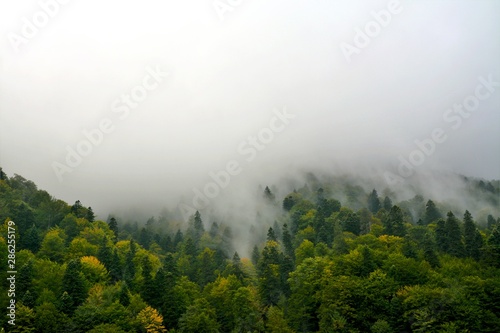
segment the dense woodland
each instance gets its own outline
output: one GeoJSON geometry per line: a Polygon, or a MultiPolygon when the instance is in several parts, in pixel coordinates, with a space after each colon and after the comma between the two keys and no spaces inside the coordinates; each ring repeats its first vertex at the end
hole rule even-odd
{"type": "MultiPolygon", "coordinates": [[[[409,200],[396,202],[390,191],[375,189],[366,192],[358,186],[348,184],[341,189],[345,202],[335,199],[339,186],[313,181],[283,197],[277,197],[268,186],[259,194],[263,204],[273,208],[276,213],[272,218],[261,215],[245,236],[252,242],[253,250],[241,257],[237,251],[234,221],[218,221],[196,212],[187,224],[165,217],[154,217],[137,222],[111,216],[105,221],[97,221],[91,208],[78,201],[72,205],[57,199],[19,175],[9,177],[0,170],[0,241],[2,290],[0,300],[3,310],[8,307],[7,226],[9,220],[16,222],[16,326],[8,324],[9,317],[2,315],[0,325],[8,332],[89,332],[93,333],[144,332],[374,332],[500,332],[500,219],[496,211],[483,211],[479,221],[465,207],[460,211],[451,211],[447,202],[438,202],[418,195],[409,200]]],[[[494,208],[499,206],[499,183],[468,179],[470,193],[494,208]]]]}

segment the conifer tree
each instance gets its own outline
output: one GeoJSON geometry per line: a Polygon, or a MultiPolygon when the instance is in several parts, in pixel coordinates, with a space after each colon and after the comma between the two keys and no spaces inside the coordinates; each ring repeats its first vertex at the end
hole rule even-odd
{"type": "Polygon", "coordinates": [[[435,232],[436,242],[438,250],[442,252],[447,252],[448,250],[448,244],[446,226],[446,221],[441,218],[437,220],[435,232]]]}
{"type": "Polygon", "coordinates": [[[425,225],[427,225],[442,217],[442,215],[437,208],[432,200],[428,200],[426,204],[425,212],[423,221],[425,225]]]}
{"type": "Polygon", "coordinates": [[[370,194],[369,194],[367,202],[368,204],[368,209],[369,209],[371,213],[376,214],[381,207],[380,199],[379,198],[376,190],[374,188],[370,194]]]}
{"type": "Polygon", "coordinates": [[[447,246],[447,253],[454,256],[459,257],[464,257],[465,251],[462,240],[462,234],[458,220],[451,211],[448,212],[446,221],[445,225],[447,246]]]}
{"type": "Polygon", "coordinates": [[[282,228],[282,241],[284,249],[284,253],[291,258],[294,263],[295,260],[295,254],[293,246],[292,238],[288,229],[288,227],[286,223],[285,223],[282,228]]]}
{"type": "Polygon", "coordinates": [[[467,256],[471,257],[476,260],[479,260],[481,256],[481,249],[483,245],[483,240],[481,235],[477,228],[469,211],[467,209],[464,215],[464,235],[465,251],[467,256]]]}
{"type": "Polygon", "coordinates": [[[66,305],[69,306],[68,313],[72,313],[78,306],[84,302],[87,296],[87,291],[85,287],[85,283],[83,275],[81,273],[81,267],[80,260],[79,259],[75,260],[71,260],[68,264],[62,280],[62,290],[67,293],[70,298],[70,302],[66,305]]]}

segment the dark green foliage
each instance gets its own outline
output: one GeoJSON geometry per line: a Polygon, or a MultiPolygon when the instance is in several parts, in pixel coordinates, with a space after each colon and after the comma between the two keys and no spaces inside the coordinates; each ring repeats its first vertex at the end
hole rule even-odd
{"type": "Polygon", "coordinates": [[[374,214],[378,212],[378,209],[379,211],[381,207],[381,203],[376,190],[374,188],[373,190],[369,195],[367,201],[367,206],[370,212],[371,212],[374,214]]]}
{"type": "Polygon", "coordinates": [[[404,224],[403,215],[402,211],[399,207],[395,205],[391,209],[388,214],[382,222],[384,227],[384,233],[391,235],[403,237],[406,233],[406,228],[404,224]]]}
{"type": "Polygon", "coordinates": [[[94,222],[95,218],[95,215],[91,207],[88,207],[85,217],[89,222],[94,222]]]}
{"type": "Polygon", "coordinates": [[[442,218],[442,215],[437,208],[432,200],[428,200],[426,204],[424,216],[423,220],[424,224],[428,225],[429,224],[437,220],[438,219],[442,218]]]}
{"type": "Polygon", "coordinates": [[[462,240],[462,232],[459,223],[458,219],[457,219],[450,210],[447,215],[446,224],[445,222],[446,238],[447,248],[446,252],[454,256],[458,257],[462,257],[465,255],[465,251],[464,246],[462,240]]]}
{"type": "Polygon", "coordinates": [[[471,257],[476,260],[479,260],[481,256],[481,249],[483,246],[483,240],[481,235],[475,224],[469,211],[467,210],[464,215],[464,234],[465,252],[467,256],[471,257]]]}
{"type": "Polygon", "coordinates": [[[390,210],[392,207],[393,206],[392,201],[388,196],[385,196],[385,197],[382,204],[382,208],[386,210],[386,211],[390,211],[390,210]]]}
{"type": "MultiPolygon", "coordinates": [[[[114,332],[160,332],[139,320],[139,314],[146,308],[151,320],[162,323],[171,332],[428,332],[497,332],[500,324],[500,227],[494,217],[499,211],[487,206],[492,187],[496,192],[499,182],[483,182],[479,195],[487,202],[477,213],[480,223],[475,223],[469,211],[465,211],[463,223],[450,212],[446,219],[436,218],[436,206],[429,200],[425,208],[422,196],[393,204],[386,196],[375,214],[370,213],[366,197],[379,197],[372,191],[371,195],[348,181],[324,184],[312,176],[310,185],[292,193],[283,200],[284,209],[274,216],[269,216],[276,206],[257,217],[248,236],[242,233],[248,226],[236,229],[242,237],[233,237],[229,224],[235,228],[236,219],[213,224],[206,234],[199,214],[195,214],[187,225],[177,224],[176,217],[165,214],[157,220],[153,216],[146,221],[128,222],[121,227],[119,238],[116,220],[111,217],[107,225],[90,217],[91,208],[85,208],[78,201],[72,207],[36,188],[35,184],[16,175],[10,179],[0,173],[0,216],[21,218],[16,256],[16,328],[8,327],[6,315],[0,321],[0,325],[14,332],[68,332],[83,333],[114,332]],[[330,197],[348,198],[344,208],[330,197]],[[253,265],[233,248],[251,257],[253,265]],[[256,245],[249,254],[248,243],[256,245]],[[263,226],[274,220],[271,228],[263,226]]],[[[0,255],[8,259],[7,235],[5,223],[0,240],[0,255]]],[[[7,286],[7,261],[2,259],[3,285],[7,286]]],[[[472,195],[478,195],[478,181],[463,181],[471,183],[472,195]]],[[[440,207],[457,208],[451,202],[441,202],[440,207]]]]}
{"type": "Polygon", "coordinates": [[[195,241],[197,241],[200,239],[204,232],[205,231],[203,223],[201,217],[200,213],[197,211],[196,210],[194,217],[194,233],[195,241]]]}
{"type": "Polygon", "coordinates": [[[117,236],[118,238],[118,223],[116,219],[117,218],[111,217],[109,220],[108,224],[110,229],[113,233],[116,239],[117,236]]]}
{"type": "Polygon", "coordinates": [[[294,263],[295,259],[295,254],[291,235],[290,234],[286,222],[283,226],[282,231],[282,242],[284,249],[284,253],[291,258],[294,263]]]}
{"type": "Polygon", "coordinates": [[[79,305],[83,303],[87,296],[87,290],[85,286],[85,281],[83,275],[80,270],[81,270],[81,265],[79,260],[71,260],[67,265],[62,282],[62,289],[64,293],[61,297],[61,304],[64,305],[64,309],[65,313],[72,314],[79,305]]]}
{"type": "Polygon", "coordinates": [[[277,241],[277,237],[275,233],[273,228],[271,226],[268,230],[267,235],[267,240],[270,241],[277,241]]]}

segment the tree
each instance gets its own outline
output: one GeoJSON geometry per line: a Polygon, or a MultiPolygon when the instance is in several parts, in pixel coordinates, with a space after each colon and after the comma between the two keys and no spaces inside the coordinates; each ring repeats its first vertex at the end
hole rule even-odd
{"type": "Polygon", "coordinates": [[[295,261],[295,255],[293,245],[292,238],[288,229],[288,227],[286,223],[285,223],[282,228],[282,241],[284,249],[284,253],[292,259],[292,261],[295,261]]]}
{"type": "Polygon", "coordinates": [[[266,200],[270,203],[274,203],[275,201],[275,197],[273,193],[271,191],[268,186],[266,186],[264,191],[264,195],[263,195],[266,200]]]}
{"type": "Polygon", "coordinates": [[[118,224],[117,220],[113,217],[111,217],[108,223],[110,230],[113,232],[115,239],[118,237],[118,224]]]}
{"type": "Polygon", "coordinates": [[[199,241],[199,240],[205,231],[203,223],[201,217],[200,213],[197,211],[196,210],[194,217],[194,225],[195,237],[195,241],[199,241]]]}
{"type": "Polygon", "coordinates": [[[256,266],[258,264],[260,257],[260,252],[257,246],[258,245],[254,245],[252,252],[251,259],[252,263],[256,266]]]}
{"type": "Polygon", "coordinates": [[[77,200],[71,207],[71,213],[75,216],[79,218],[85,216],[85,210],[80,201],[81,200],[77,200]]]}
{"type": "Polygon", "coordinates": [[[393,205],[391,199],[387,196],[385,196],[385,197],[382,204],[382,208],[386,210],[387,211],[389,211],[392,207],[393,205]]]}
{"type": "Polygon", "coordinates": [[[442,217],[442,215],[437,208],[432,200],[428,200],[426,204],[423,222],[426,226],[427,225],[442,217]]]}
{"type": "Polygon", "coordinates": [[[282,292],[281,277],[280,273],[281,255],[279,251],[279,246],[277,242],[271,240],[266,242],[266,245],[263,250],[257,266],[258,270],[259,285],[259,292],[262,300],[265,305],[276,305],[282,292]]]}
{"type": "Polygon", "coordinates": [[[56,228],[48,231],[43,240],[40,248],[39,255],[42,258],[47,258],[53,261],[60,262],[64,259],[66,253],[65,240],[65,236],[61,229],[56,228]]]}
{"type": "Polygon", "coordinates": [[[267,317],[266,328],[266,332],[273,333],[295,333],[288,325],[283,312],[281,309],[275,306],[270,306],[267,311],[266,315],[267,317]]]}
{"type": "Polygon", "coordinates": [[[376,190],[374,188],[371,193],[369,195],[367,200],[368,208],[371,213],[376,214],[381,207],[380,199],[379,198],[376,190]]]}
{"type": "Polygon", "coordinates": [[[35,253],[39,251],[41,244],[41,242],[39,230],[36,226],[37,225],[33,225],[32,227],[28,229],[24,237],[21,239],[22,243],[22,247],[23,247],[35,253]]]}
{"type": "Polygon", "coordinates": [[[68,322],[68,317],[62,312],[58,311],[57,307],[53,303],[45,302],[35,308],[35,326],[38,332],[46,333],[61,332],[67,331],[65,328],[68,322]]]}
{"type": "Polygon", "coordinates": [[[445,226],[446,234],[446,240],[448,245],[447,252],[451,255],[458,257],[464,257],[465,251],[462,240],[462,234],[458,220],[450,210],[447,215],[445,226]]]}
{"type": "Polygon", "coordinates": [[[448,244],[446,226],[446,221],[442,218],[437,220],[436,225],[435,234],[437,247],[439,251],[443,252],[447,252],[448,250],[448,244]]]}
{"type": "Polygon", "coordinates": [[[270,241],[275,241],[275,242],[277,241],[277,237],[273,228],[271,226],[268,230],[267,235],[267,240],[270,241]]]}
{"type": "Polygon", "coordinates": [[[406,227],[404,226],[403,213],[398,206],[394,205],[389,212],[389,213],[383,221],[384,230],[385,234],[397,236],[404,237],[406,233],[406,227]]]}
{"type": "Polygon", "coordinates": [[[182,316],[179,322],[180,332],[185,333],[219,333],[219,324],[217,321],[216,313],[205,298],[198,298],[194,303],[194,304],[188,307],[186,312],[182,316]]]}
{"type": "Polygon", "coordinates": [[[349,249],[344,236],[342,227],[339,221],[335,221],[334,228],[333,250],[335,254],[340,255],[345,254],[349,252],[349,249]]]}
{"type": "Polygon", "coordinates": [[[500,267],[500,226],[497,225],[493,230],[487,240],[485,260],[490,264],[497,267],[500,267]]]}
{"type": "Polygon", "coordinates": [[[464,233],[465,251],[467,256],[471,257],[476,260],[476,261],[480,259],[481,255],[481,249],[483,246],[483,240],[481,235],[477,228],[469,211],[467,209],[464,215],[464,233]]]}
{"type": "Polygon", "coordinates": [[[64,305],[68,306],[65,313],[72,314],[79,305],[83,303],[87,296],[87,291],[85,285],[85,281],[82,273],[81,272],[81,265],[80,260],[75,259],[70,261],[67,265],[65,273],[63,277],[62,285],[62,289],[69,297],[69,303],[64,305]]]}
{"type": "Polygon", "coordinates": [[[137,318],[140,323],[147,333],[162,333],[167,332],[166,328],[163,325],[163,317],[159,314],[157,310],[149,306],[147,306],[138,314],[137,318]]]}
{"type": "Polygon", "coordinates": [[[91,207],[88,207],[85,217],[89,222],[94,222],[95,218],[95,215],[91,207]]]}

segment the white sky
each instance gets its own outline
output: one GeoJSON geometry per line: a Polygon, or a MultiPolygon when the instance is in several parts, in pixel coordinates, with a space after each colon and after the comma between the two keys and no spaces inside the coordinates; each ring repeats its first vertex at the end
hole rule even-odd
{"type": "Polygon", "coordinates": [[[500,86],[455,130],[442,118],[445,111],[474,92],[481,76],[500,83],[500,1],[401,1],[402,12],[392,15],[390,23],[348,62],[340,49],[341,42],[353,44],[356,29],[373,20],[370,12],[386,9],[390,1],[242,1],[220,19],[211,1],[119,1],[73,0],[61,6],[48,23],[16,51],[9,39],[12,34],[22,35],[24,16],[30,23],[46,1],[1,1],[0,7],[0,164],[8,174],[18,173],[36,182],[40,187],[69,202],[79,199],[103,213],[111,207],[151,201],[166,202],[209,181],[208,172],[222,170],[231,158],[239,161],[244,171],[235,178],[269,179],[292,168],[336,165],[345,168],[367,165],[397,167],[399,154],[407,158],[416,148],[414,141],[429,138],[434,128],[442,128],[448,137],[418,168],[440,168],[478,177],[500,179],[500,86]],[[54,161],[64,163],[67,145],[74,148],[85,138],[81,131],[96,128],[103,118],[111,119],[115,128],[80,164],[59,181],[52,167],[54,161]],[[297,117],[249,164],[237,150],[238,145],[268,125],[275,108],[285,108],[297,117]],[[159,66],[170,75],[123,121],[112,110],[112,102],[141,83],[149,68],[159,66]]]}

